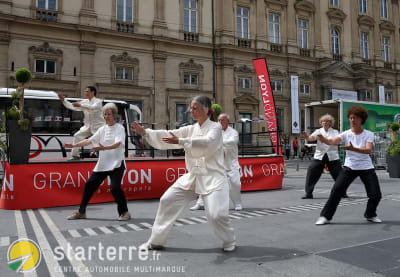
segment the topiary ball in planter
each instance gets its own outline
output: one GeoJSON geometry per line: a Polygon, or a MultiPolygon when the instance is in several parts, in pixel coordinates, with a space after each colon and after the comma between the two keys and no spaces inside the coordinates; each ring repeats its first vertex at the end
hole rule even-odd
{"type": "Polygon", "coordinates": [[[15,73],[15,77],[16,81],[22,84],[24,84],[30,81],[32,77],[31,71],[25,68],[19,68],[15,73]]]}
{"type": "Polygon", "coordinates": [[[214,118],[217,119],[221,113],[222,111],[222,107],[218,104],[212,104],[211,108],[214,109],[214,118]]]}

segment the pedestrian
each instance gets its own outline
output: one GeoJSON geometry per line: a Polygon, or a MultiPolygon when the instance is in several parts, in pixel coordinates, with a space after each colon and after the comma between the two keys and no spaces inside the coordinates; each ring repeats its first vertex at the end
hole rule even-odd
{"type": "MultiPolygon", "coordinates": [[[[65,107],[71,110],[78,111],[83,111],[84,115],[84,124],[79,131],[74,134],[73,144],[76,144],[86,138],[94,134],[100,127],[104,126],[105,122],[103,115],[102,106],[103,101],[95,97],[97,93],[96,88],[92,86],[87,86],[85,90],[86,99],[79,102],[74,102],[72,103],[67,100],[63,94],[58,93],[59,100],[60,99],[65,107]]],[[[80,160],[79,150],[78,146],[71,149],[71,155],[70,160],[80,160]]]]}
{"type": "Polygon", "coordinates": [[[197,96],[192,99],[190,106],[192,117],[197,123],[172,130],[157,130],[145,129],[135,121],[131,126],[135,132],[145,137],[148,143],[158,149],[170,149],[185,148],[185,161],[188,172],[179,178],[161,197],[151,236],[147,242],[141,245],[140,249],[159,249],[164,247],[169,232],[174,222],[187,204],[196,199],[198,195],[202,195],[208,223],[212,226],[214,232],[223,243],[222,247],[224,251],[235,251],[235,239],[234,230],[230,223],[229,212],[229,193],[228,182],[225,172],[222,133],[221,125],[210,120],[208,116],[212,114],[210,98],[204,96],[197,96]]]}
{"type": "Polygon", "coordinates": [[[125,139],[125,130],[123,126],[115,121],[118,116],[118,109],[114,103],[108,103],[103,108],[104,116],[106,123],[103,127],[99,128],[94,135],[77,143],[63,145],[67,148],[87,146],[93,144],[92,151],[99,151],[99,158],[92,174],[86,182],[79,210],[74,212],[68,219],[70,220],[81,219],[86,219],[86,208],[90,200],[94,193],[103,182],[108,175],[111,181],[111,192],[118,205],[118,220],[125,221],[131,218],[129,213],[125,196],[121,188],[121,182],[126,168],[124,156],[125,148],[124,149],[125,139]]]}
{"type": "MultiPolygon", "coordinates": [[[[316,130],[310,135],[305,132],[302,133],[302,136],[309,142],[317,140],[317,145],[315,150],[314,157],[311,163],[308,168],[306,177],[305,188],[305,194],[301,199],[313,199],[313,194],[314,188],[324,170],[326,166],[335,182],[342,169],[337,145],[327,145],[316,138],[320,134],[327,138],[334,138],[338,136],[339,132],[331,127],[334,126],[335,121],[334,117],[329,114],[326,114],[320,117],[319,122],[322,127],[316,130]]],[[[343,197],[347,197],[346,193],[343,197]]]]}
{"type": "Polygon", "coordinates": [[[297,157],[298,151],[298,142],[297,135],[294,140],[292,142],[293,149],[294,153],[293,154],[293,158],[297,157]]]}
{"type": "Polygon", "coordinates": [[[338,206],[342,196],[346,191],[350,184],[359,176],[364,185],[367,193],[368,200],[364,216],[369,221],[375,223],[383,222],[377,216],[376,210],[382,196],[378,179],[371,159],[369,155],[372,151],[374,140],[374,134],[370,131],[363,129],[362,126],[366,121],[368,117],[368,112],[361,106],[352,106],[347,111],[347,116],[349,120],[351,129],[343,132],[334,138],[327,138],[322,134],[317,135],[318,140],[329,145],[338,145],[343,142],[345,145],[340,147],[346,150],[346,155],[344,167],[337,179],[332,189],[328,200],[320,214],[320,216],[315,224],[320,225],[329,224],[338,206]]]}
{"type": "MultiPolygon", "coordinates": [[[[238,211],[242,210],[241,196],[240,193],[241,189],[240,172],[239,173],[240,166],[238,160],[238,151],[239,135],[236,130],[229,126],[229,115],[223,113],[218,116],[218,122],[222,125],[223,141],[224,163],[226,170],[226,174],[228,178],[229,186],[229,192],[230,200],[232,201],[234,209],[238,211]]],[[[200,195],[198,199],[194,206],[189,209],[191,210],[197,210],[204,209],[204,201],[200,195]]]]}
{"type": "Polygon", "coordinates": [[[287,160],[291,159],[290,158],[290,154],[291,146],[289,140],[287,140],[285,144],[285,152],[287,160]]]}
{"type": "Polygon", "coordinates": [[[310,161],[312,156],[311,153],[311,147],[305,144],[304,144],[301,149],[302,154],[301,155],[301,160],[306,159],[304,158],[308,158],[310,161]]]}

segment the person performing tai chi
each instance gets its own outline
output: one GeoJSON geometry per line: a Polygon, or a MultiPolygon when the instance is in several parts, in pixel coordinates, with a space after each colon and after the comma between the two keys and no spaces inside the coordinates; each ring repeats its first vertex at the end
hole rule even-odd
{"type": "MultiPolygon", "coordinates": [[[[229,115],[224,113],[219,115],[218,120],[222,127],[223,133],[224,162],[229,183],[229,193],[230,199],[233,203],[234,209],[238,211],[242,210],[241,196],[240,193],[241,189],[240,172],[240,166],[238,160],[238,150],[239,136],[236,130],[229,126],[229,115]]],[[[191,210],[200,210],[204,209],[204,201],[200,195],[198,199],[194,206],[189,209],[191,210]]]]}
{"type": "Polygon", "coordinates": [[[179,178],[162,196],[149,240],[140,247],[141,250],[148,249],[160,249],[165,246],[168,234],[177,218],[187,204],[196,199],[198,195],[203,195],[206,216],[208,222],[212,227],[217,237],[222,240],[222,250],[229,252],[235,250],[236,245],[234,231],[229,218],[229,190],[227,178],[225,174],[222,133],[221,125],[208,119],[211,112],[211,100],[205,96],[197,96],[192,99],[190,106],[192,117],[198,123],[173,130],[157,130],[145,129],[136,122],[131,124],[132,130],[144,137],[150,145],[158,149],[172,149],[185,148],[185,162],[188,172],[179,178]]]}
{"type": "MultiPolygon", "coordinates": [[[[320,117],[319,122],[322,128],[315,130],[310,136],[305,132],[302,133],[302,136],[308,141],[313,141],[317,140],[317,144],[313,159],[309,167],[308,167],[305,185],[305,194],[301,199],[313,199],[313,194],[314,188],[316,184],[320,178],[325,166],[327,166],[331,175],[334,180],[336,180],[340,173],[342,169],[337,145],[328,145],[324,143],[317,139],[317,135],[321,134],[328,139],[337,137],[339,134],[339,132],[331,127],[335,124],[335,119],[330,114],[326,114],[320,117]]],[[[348,198],[346,192],[343,197],[348,198]]]]}
{"type": "Polygon", "coordinates": [[[132,219],[128,211],[127,202],[124,193],[121,188],[121,182],[126,168],[124,155],[125,149],[125,130],[123,126],[115,121],[118,115],[118,109],[114,103],[108,103],[103,108],[106,125],[98,129],[94,135],[75,144],[63,144],[67,148],[87,146],[93,144],[92,151],[99,151],[99,158],[92,174],[86,182],[79,210],[68,217],[69,220],[82,219],[86,219],[86,208],[92,196],[108,175],[111,181],[111,192],[118,205],[118,220],[123,221],[132,219]]]}
{"type": "MultiPolygon", "coordinates": [[[[97,92],[95,87],[91,86],[87,86],[85,90],[86,99],[79,102],[74,102],[72,103],[67,100],[63,94],[58,93],[59,100],[60,99],[65,107],[71,110],[78,111],[83,111],[84,115],[84,124],[79,131],[74,134],[73,144],[76,144],[86,138],[94,134],[100,127],[104,126],[105,122],[103,115],[102,106],[102,100],[97,98],[96,97],[97,92]]],[[[71,151],[71,156],[70,160],[80,160],[79,147],[74,147],[71,151]]]]}
{"type": "Polygon", "coordinates": [[[364,185],[367,193],[368,200],[364,216],[366,220],[375,223],[379,223],[383,222],[377,216],[376,210],[382,196],[378,179],[371,159],[369,155],[372,151],[374,140],[374,134],[370,131],[363,129],[362,126],[366,121],[368,117],[368,112],[361,106],[352,106],[347,111],[347,116],[350,123],[351,129],[343,132],[334,138],[327,138],[320,134],[317,135],[318,140],[329,145],[338,145],[343,142],[345,145],[340,147],[346,150],[346,155],[344,167],[337,179],[332,189],[328,200],[320,214],[320,216],[315,224],[320,225],[329,224],[338,206],[342,196],[353,181],[359,176],[364,185]]]}

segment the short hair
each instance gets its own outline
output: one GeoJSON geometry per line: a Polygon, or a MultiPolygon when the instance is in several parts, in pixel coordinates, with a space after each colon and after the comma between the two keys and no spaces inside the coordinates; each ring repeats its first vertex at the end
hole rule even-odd
{"type": "Polygon", "coordinates": [[[366,121],[368,117],[368,113],[365,108],[359,105],[355,105],[357,106],[351,106],[347,111],[347,116],[349,119],[350,115],[354,115],[362,119],[362,123],[363,125],[366,121]]]}
{"type": "Polygon", "coordinates": [[[331,124],[332,127],[335,123],[335,120],[333,116],[329,114],[324,114],[326,115],[321,116],[319,120],[320,125],[322,122],[323,121],[329,121],[331,124]]]}
{"type": "Polygon", "coordinates": [[[191,101],[195,101],[198,103],[199,103],[203,110],[207,110],[207,114],[210,118],[210,119],[214,121],[214,118],[212,113],[211,112],[211,101],[209,97],[203,95],[200,95],[193,97],[191,101]]]}
{"type": "Polygon", "coordinates": [[[113,115],[114,119],[116,119],[118,115],[118,110],[117,106],[113,103],[108,103],[102,107],[103,114],[106,110],[111,110],[113,115]]]}
{"type": "Polygon", "coordinates": [[[95,96],[97,95],[97,91],[95,87],[93,86],[88,86],[85,88],[87,88],[92,92],[93,92],[95,96]]]}
{"type": "Polygon", "coordinates": [[[219,120],[219,117],[224,116],[226,117],[228,121],[230,120],[230,116],[229,115],[225,113],[221,113],[218,117],[219,120]]]}

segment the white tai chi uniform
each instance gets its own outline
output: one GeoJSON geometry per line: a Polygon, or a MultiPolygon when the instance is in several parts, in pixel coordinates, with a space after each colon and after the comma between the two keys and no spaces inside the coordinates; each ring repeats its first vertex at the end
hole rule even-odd
{"type": "MultiPolygon", "coordinates": [[[[102,105],[102,100],[98,98],[94,97],[90,100],[86,99],[80,102],[81,107],[74,107],[71,102],[65,99],[62,102],[66,108],[76,111],[82,111],[84,114],[84,124],[79,131],[74,134],[73,145],[81,141],[87,137],[95,134],[98,129],[104,125],[105,125],[105,121],[103,116],[102,105]]],[[[74,158],[79,156],[79,146],[71,149],[71,154],[74,158]]]]}
{"type": "MultiPolygon", "coordinates": [[[[240,172],[240,166],[238,160],[238,149],[239,137],[238,132],[234,129],[232,127],[228,126],[226,130],[221,132],[223,132],[223,144],[224,160],[224,164],[229,184],[229,194],[230,198],[233,203],[234,207],[241,206],[241,197],[240,193],[241,189],[240,172]]],[[[200,206],[204,206],[204,202],[201,196],[197,199],[197,204],[200,206]]]]}
{"type": "Polygon", "coordinates": [[[146,129],[146,133],[145,137],[149,144],[158,149],[171,149],[184,148],[185,152],[185,161],[188,172],[179,178],[161,197],[159,206],[153,227],[151,236],[148,243],[161,246],[165,245],[168,234],[174,222],[185,206],[191,201],[195,200],[198,194],[203,196],[208,223],[213,227],[215,233],[223,242],[223,248],[230,247],[235,245],[235,239],[234,230],[230,223],[229,214],[229,203],[228,182],[225,174],[221,125],[208,119],[200,126],[198,123],[175,130],[156,130],[146,129]],[[169,131],[179,138],[179,144],[168,144],[162,141],[162,137],[170,137],[169,131]]]}

